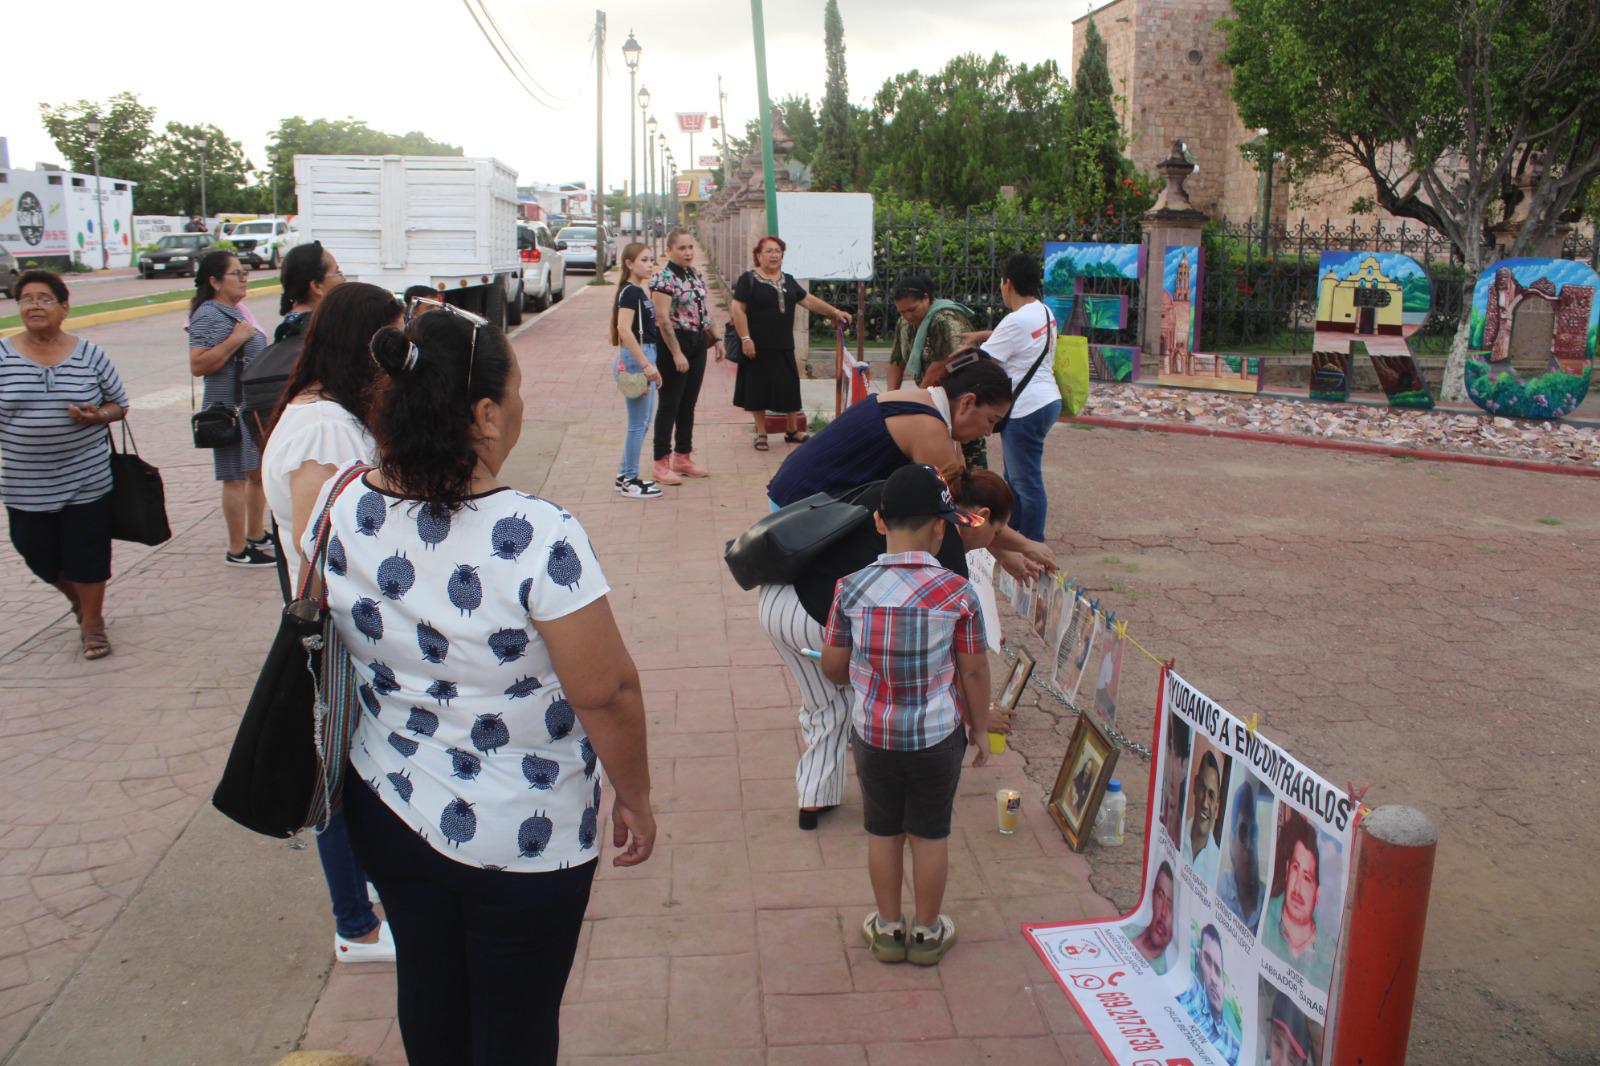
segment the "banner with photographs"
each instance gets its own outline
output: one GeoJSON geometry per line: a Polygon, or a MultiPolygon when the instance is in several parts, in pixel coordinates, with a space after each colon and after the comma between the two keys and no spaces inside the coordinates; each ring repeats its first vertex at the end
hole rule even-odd
{"type": "Polygon", "coordinates": [[[1070,705],[1089,712],[1104,726],[1114,726],[1124,647],[1127,643],[1125,623],[1118,623],[1115,614],[1104,612],[1062,575],[1046,576],[1033,581],[1018,582],[1002,569],[992,568],[992,588],[998,601],[1008,603],[1044,643],[1045,651],[1037,676],[1070,705]]]}
{"type": "Polygon", "coordinates": [[[1197,1066],[1273,1066],[1282,1062],[1322,1066],[1329,991],[1340,936],[1348,866],[1358,808],[1355,801],[1187,683],[1175,670],[1163,669],[1158,709],[1141,902],[1133,914],[1117,920],[1029,925],[1025,931],[1113,1062],[1132,1064],[1191,1060],[1197,1066]]]}

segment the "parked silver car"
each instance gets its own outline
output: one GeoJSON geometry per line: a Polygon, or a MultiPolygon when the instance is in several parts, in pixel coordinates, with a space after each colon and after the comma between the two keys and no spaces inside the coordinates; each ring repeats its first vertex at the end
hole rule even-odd
{"type": "Polygon", "coordinates": [[[543,222],[531,221],[518,223],[517,234],[519,256],[523,266],[523,305],[541,312],[565,297],[566,286],[566,261],[564,252],[566,245],[557,241],[543,222]]]}
{"type": "MultiPolygon", "coordinates": [[[[567,249],[565,253],[567,266],[572,269],[581,269],[594,272],[596,268],[597,227],[593,223],[564,226],[556,235],[558,241],[565,242],[567,249]]],[[[606,268],[616,263],[619,252],[614,237],[606,235],[606,268]]]]}

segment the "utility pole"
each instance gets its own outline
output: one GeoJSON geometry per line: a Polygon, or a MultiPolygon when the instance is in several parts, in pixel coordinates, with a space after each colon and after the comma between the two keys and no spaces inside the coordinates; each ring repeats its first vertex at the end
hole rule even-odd
{"type": "Polygon", "coordinates": [[[767,224],[767,233],[776,236],[780,233],[776,197],[775,167],[771,118],[771,107],[768,88],[762,0],[751,0],[752,15],[759,102],[759,113],[761,129],[767,224]]]}
{"type": "Polygon", "coordinates": [[[200,154],[199,159],[200,171],[201,219],[208,219],[206,196],[206,152],[207,143],[203,136],[200,145],[200,154]]]}
{"type": "Polygon", "coordinates": [[[86,125],[92,139],[92,152],[95,182],[95,193],[97,212],[97,225],[102,254],[102,269],[108,269],[108,239],[105,231],[99,154],[98,147],[102,125],[98,114],[93,114],[86,125]]]}
{"type": "Polygon", "coordinates": [[[623,53],[630,77],[629,115],[630,147],[630,177],[628,185],[632,223],[635,227],[638,223],[638,186],[636,128],[632,118],[632,109],[637,98],[635,86],[637,70],[642,49],[630,29],[629,35],[622,48],[623,53]]]}
{"type": "Polygon", "coordinates": [[[594,36],[594,52],[596,67],[596,117],[597,125],[596,148],[596,172],[595,201],[597,225],[597,254],[595,276],[598,280],[609,261],[607,249],[605,222],[603,142],[603,54],[606,32],[606,16],[602,10],[597,9],[594,36]]]}
{"type": "Polygon", "coordinates": [[[721,146],[720,150],[721,160],[721,175],[720,186],[726,186],[728,177],[729,156],[728,145],[728,129],[725,110],[727,95],[722,87],[722,78],[720,73],[717,77],[719,118],[721,133],[721,146]]]}

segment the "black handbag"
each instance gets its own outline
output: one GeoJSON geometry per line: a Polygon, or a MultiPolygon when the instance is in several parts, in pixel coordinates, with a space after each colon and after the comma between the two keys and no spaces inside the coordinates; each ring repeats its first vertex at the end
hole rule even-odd
{"type": "Polygon", "coordinates": [[[789,584],[835,543],[871,519],[871,511],[862,506],[817,493],[767,515],[725,546],[724,562],[741,588],[748,590],[764,584],[789,584]]]}
{"type": "Polygon", "coordinates": [[[201,449],[215,449],[227,447],[240,443],[243,429],[240,401],[241,390],[240,377],[240,356],[236,353],[231,358],[233,365],[234,403],[228,404],[217,402],[207,404],[191,416],[191,425],[194,447],[201,449]]]}
{"type": "Polygon", "coordinates": [[[733,322],[730,320],[725,327],[723,339],[724,356],[727,362],[736,366],[746,361],[748,357],[744,354],[741,339],[733,322]]]}
{"type": "Polygon", "coordinates": [[[323,574],[330,536],[330,511],[341,492],[369,468],[356,465],[337,479],[319,518],[316,556],[307,568],[296,599],[284,607],[277,632],[248,703],[212,802],[221,813],[256,833],[286,839],[308,827],[321,826],[338,807],[351,737],[360,711],[348,657],[327,615],[323,574]]]}
{"type": "Polygon", "coordinates": [[[112,535],[114,539],[152,546],[159,545],[170,539],[172,534],[165,507],[164,484],[159,469],[140,458],[129,424],[125,419],[122,423],[123,450],[119,452],[112,431],[107,427],[112,483],[112,535]]]}

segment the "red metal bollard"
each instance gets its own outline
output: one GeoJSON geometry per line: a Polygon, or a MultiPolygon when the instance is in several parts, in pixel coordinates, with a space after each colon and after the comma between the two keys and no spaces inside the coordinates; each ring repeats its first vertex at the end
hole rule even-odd
{"type": "Polygon", "coordinates": [[[1422,812],[1403,806],[1384,806],[1363,819],[1358,829],[1357,862],[1344,940],[1330,1066],[1393,1066],[1404,1062],[1411,1023],[1438,832],[1422,812]]]}

